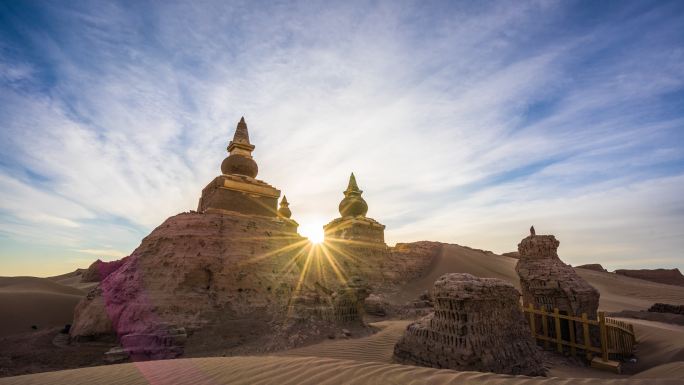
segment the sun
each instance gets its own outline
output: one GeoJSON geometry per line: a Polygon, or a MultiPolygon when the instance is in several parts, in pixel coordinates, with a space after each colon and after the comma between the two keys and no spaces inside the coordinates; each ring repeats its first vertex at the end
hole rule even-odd
{"type": "Polygon", "coordinates": [[[303,236],[308,238],[311,243],[315,244],[321,244],[324,240],[324,236],[323,227],[321,224],[311,223],[304,223],[299,226],[299,233],[303,236]]]}

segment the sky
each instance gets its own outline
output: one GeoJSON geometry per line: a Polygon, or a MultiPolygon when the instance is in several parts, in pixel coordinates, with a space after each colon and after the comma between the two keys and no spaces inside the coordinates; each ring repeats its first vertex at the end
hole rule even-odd
{"type": "Polygon", "coordinates": [[[219,174],[226,147],[241,116],[247,120],[261,179],[283,191],[305,236],[339,215],[337,208],[352,170],[369,206],[368,215],[385,224],[388,244],[430,239],[499,252],[514,251],[532,224],[539,234],[554,234],[560,241],[559,255],[567,264],[601,263],[607,268],[684,268],[684,1],[444,1],[246,2],[208,1],[2,1],[0,11],[0,276],[24,275],[49,276],[88,266],[94,259],[113,260],[130,254],[145,236],[170,215],[196,209],[201,189],[219,174]]]}

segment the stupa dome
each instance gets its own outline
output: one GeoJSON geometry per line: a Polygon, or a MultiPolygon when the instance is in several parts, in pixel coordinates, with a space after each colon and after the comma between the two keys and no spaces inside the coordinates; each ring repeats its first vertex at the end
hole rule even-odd
{"type": "Polygon", "coordinates": [[[223,160],[221,167],[222,174],[243,175],[255,178],[258,172],[258,167],[255,161],[251,158],[246,157],[241,155],[232,154],[223,160]]]}

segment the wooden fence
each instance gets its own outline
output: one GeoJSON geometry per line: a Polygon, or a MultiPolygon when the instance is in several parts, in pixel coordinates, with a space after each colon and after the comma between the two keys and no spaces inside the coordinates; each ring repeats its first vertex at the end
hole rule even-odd
{"type": "Polygon", "coordinates": [[[563,314],[556,307],[551,313],[543,308],[537,310],[531,305],[521,308],[528,317],[530,328],[535,339],[543,342],[545,349],[555,344],[555,349],[561,353],[567,348],[573,356],[580,352],[591,362],[595,353],[599,354],[601,359],[606,362],[612,357],[628,357],[632,356],[636,339],[632,325],[624,322],[605,317],[604,312],[599,312],[597,320],[589,319],[585,312],[580,317],[563,314]],[[592,345],[592,336],[596,334],[596,329],[600,338],[596,339],[600,346],[592,345]]]}

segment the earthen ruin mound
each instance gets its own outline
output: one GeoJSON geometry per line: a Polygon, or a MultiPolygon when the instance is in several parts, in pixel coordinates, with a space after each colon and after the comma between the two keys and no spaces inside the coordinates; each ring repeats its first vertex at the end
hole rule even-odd
{"type": "Polygon", "coordinates": [[[593,320],[597,315],[599,299],[599,292],[575,272],[573,268],[560,260],[557,253],[559,242],[553,235],[532,235],[523,239],[518,246],[520,257],[515,269],[519,276],[524,306],[531,304],[536,308],[544,308],[551,311],[555,308],[566,314],[573,315],[580,315],[585,312],[593,320]]]}
{"type": "Polygon", "coordinates": [[[512,285],[501,280],[492,278],[478,278],[469,274],[452,273],[440,277],[435,283],[432,295],[434,299],[434,312],[409,325],[394,349],[395,360],[402,363],[439,368],[446,368],[458,370],[471,370],[509,374],[544,375],[544,369],[538,352],[518,303],[520,295],[512,285]]]}

